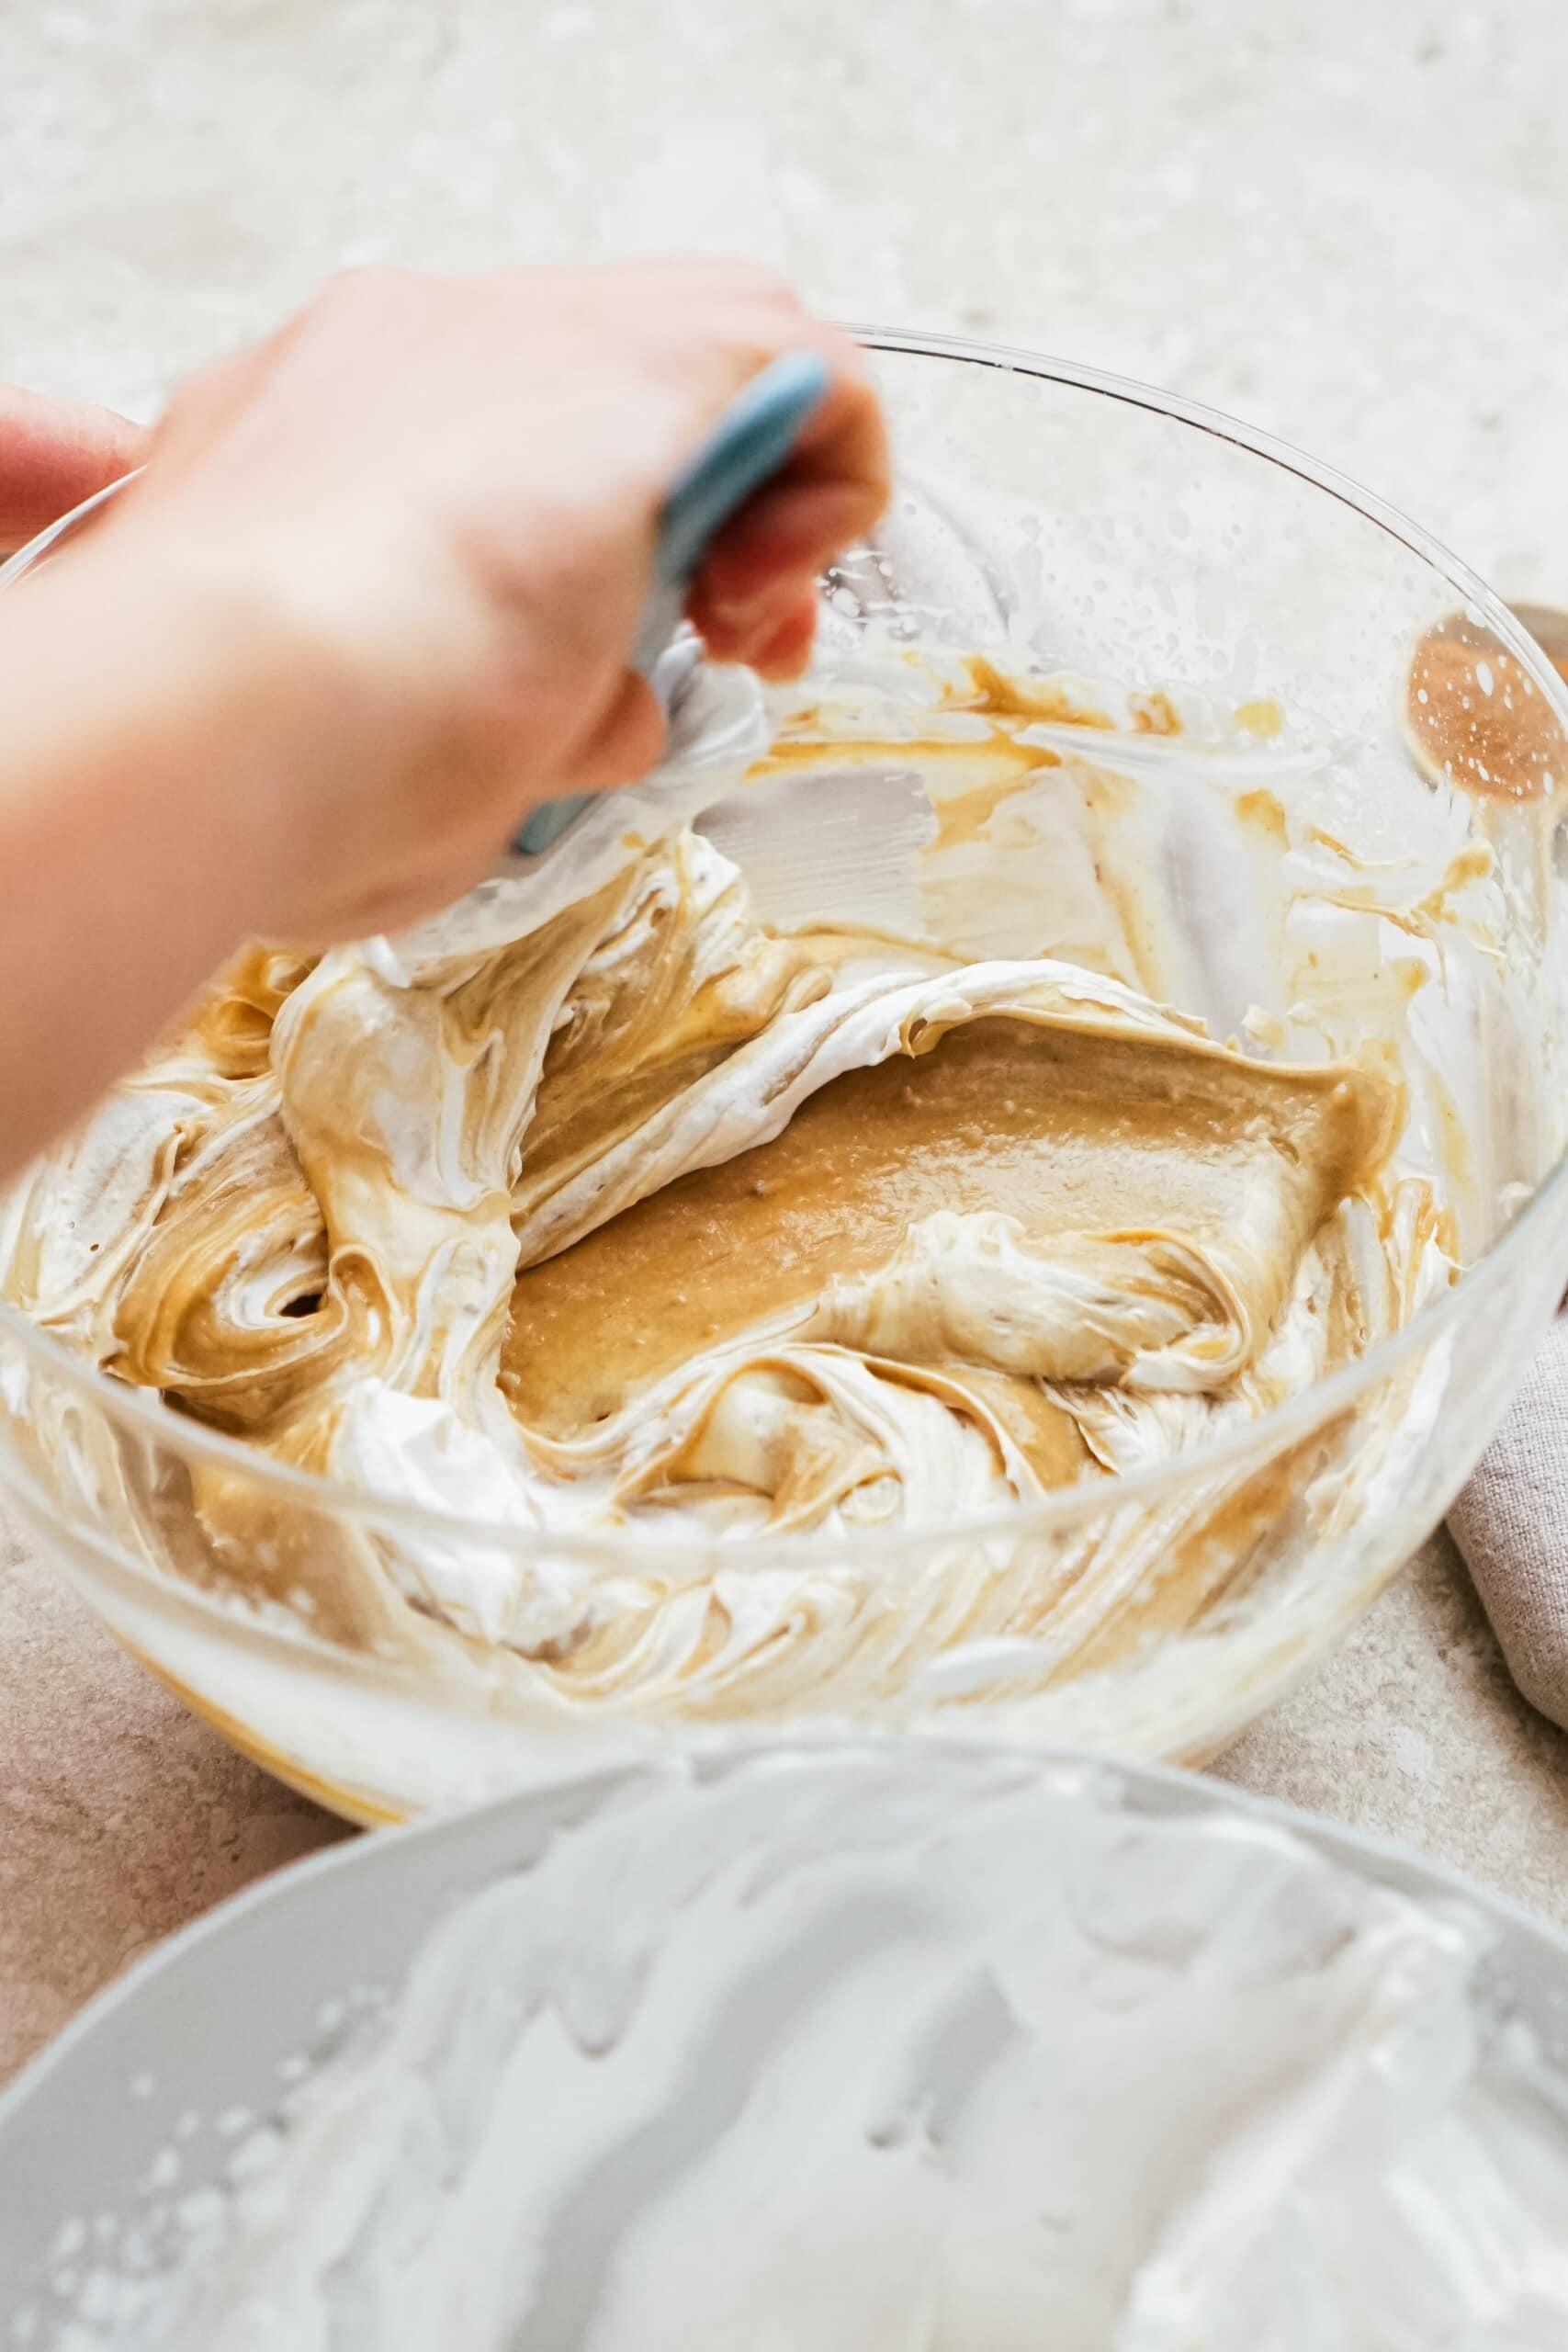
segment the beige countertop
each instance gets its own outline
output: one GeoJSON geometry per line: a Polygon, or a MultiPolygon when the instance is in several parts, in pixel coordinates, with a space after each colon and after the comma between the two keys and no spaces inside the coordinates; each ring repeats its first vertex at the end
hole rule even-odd
{"type": "MultiPolygon", "coordinates": [[[[238,1756],[122,1652],[14,1527],[0,1524],[0,2081],[23,2062],[101,1985],[161,1938],[262,1874],[349,1832],[238,1756]]],[[[1568,1740],[1517,1700],[1452,1546],[1441,1536],[1427,1545],[1330,1662],[1219,1761],[1224,1777],[1417,1847],[1568,1925],[1568,1740]]]]}
{"type": "MultiPolygon", "coordinates": [[[[1026,343],[1174,386],[1304,444],[1418,515],[1514,596],[1568,602],[1568,146],[1561,129],[1568,17],[1559,0],[914,0],[852,9],[836,0],[48,0],[0,12],[0,372],[151,413],[179,371],[267,324],[338,262],[390,259],[455,266],[687,246],[750,251],[790,269],[818,304],[844,315],[1026,343]]],[[[108,1642],[58,1579],[0,1523],[0,2074],[17,2064],[130,1958],[227,1893],[336,1834],[336,1826],[238,1759],[108,1642]]],[[[1413,1842],[1551,1915],[1568,1920],[1568,1744],[1515,1698],[1450,1546],[1436,1538],[1325,1668],[1222,1761],[1232,1779],[1413,1842]]]]}

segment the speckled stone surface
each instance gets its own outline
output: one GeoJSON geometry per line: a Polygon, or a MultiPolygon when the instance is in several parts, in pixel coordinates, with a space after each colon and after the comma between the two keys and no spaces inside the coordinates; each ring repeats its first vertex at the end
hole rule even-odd
{"type": "MultiPolygon", "coordinates": [[[[1027,343],[1175,386],[1299,441],[1411,510],[1513,595],[1568,602],[1568,142],[1562,130],[1568,16],[1560,0],[914,0],[851,9],[837,0],[46,0],[0,8],[0,373],[151,413],[179,371],[270,322],[339,261],[389,258],[455,266],[687,246],[751,251],[790,268],[817,303],[845,315],[1027,343]]],[[[339,1832],[235,1757],[115,1649],[19,1539],[0,1531],[0,2074],[18,2063],[137,1951],[252,1877],[339,1832]]],[[[1324,1670],[1222,1761],[1227,1777],[1415,1843],[1551,1915],[1568,1920],[1568,1743],[1515,1699],[1450,1545],[1438,1538],[1324,1670]]]]}

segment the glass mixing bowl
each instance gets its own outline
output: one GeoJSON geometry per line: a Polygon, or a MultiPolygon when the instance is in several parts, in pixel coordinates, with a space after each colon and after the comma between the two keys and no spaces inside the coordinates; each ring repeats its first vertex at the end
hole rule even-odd
{"type": "MultiPolygon", "coordinates": [[[[1073,679],[1043,716],[1080,807],[1096,809],[1092,884],[1122,902],[1123,927],[1160,933],[1171,999],[1265,1052],[1391,1040],[1412,1079],[1402,1156],[1439,1177],[1467,1272],[1363,1354],[1271,1412],[1168,1461],[962,1526],[799,1532],[733,1546],[697,1532],[672,1549],[630,1534],[548,1538],[358,1493],[282,1465],[84,1363],[17,1312],[0,1307],[0,1478],[11,1501],[123,1642],[243,1750],[355,1819],[384,1819],[459,1804],[725,1716],[763,1732],[852,1723],[1056,1742],[1192,1761],[1215,1752],[1338,1639],[1440,1515],[1483,1446],[1568,1275],[1568,1188],[1562,1176],[1564,969],[1557,835],[1568,689],[1504,606],[1427,536],[1328,471],[1232,422],[1149,390],[1026,354],[870,332],[900,457],[901,490],[884,540],[828,581],[818,687],[843,688],[905,656],[983,651],[1000,670],[1073,679]],[[677,1685],[581,1704],[545,1660],[487,1649],[425,1618],[412,1646],[395,1623],[305,1605],[276,1563],[348,1545],[390,1557],[402,1546],[567,1566],[618,1608],[653,1586],[767,1589],[780,1628],[832,1628],[761,1702],[694,1700],[677,1685]],[[943,1629],[940,1596],[963,1573],[993,1594],[980,1638],[943,1629]],[[214,1536],[193,1501],[214,1478],[243,1504],[214,1536]],[[875,1631],[876,1671],[854,1671],[857,1644],[875,1631]]],[[[969,953],[1037,953],[1055,891],[1050,850],[998,802],[946,827],[953,856],[987,910],[969,953]]],[[[835,912],[851,914],[876,845],[865,775],[832,789],[835,912]]],[[[38,542],[3,575],[13,582],[50,550],[38,542]]]]}

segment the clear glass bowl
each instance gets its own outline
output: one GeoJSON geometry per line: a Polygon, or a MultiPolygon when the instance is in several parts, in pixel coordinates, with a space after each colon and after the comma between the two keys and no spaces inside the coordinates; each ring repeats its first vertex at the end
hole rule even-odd
{"type": "MultiPolygon", "coordinates": [[[[828,582],[822,676],[842,684],[897,650],[985,650],[1010,666],[1073,674],[1138,726],[1084,730],[1081,761],[1121,780],[1105,805],[1107,873],[1135,836],[1146,898],[1187,976],[1176,999],[1227,1032],[1254,1001],[1289,1019],[1284,933],[1301,916],[1300,859],[1342,860],[1337,917],[1370,1008],[1359,1023],[1342,971],[1337,1019],[1371,1038],[1406,945],[1427,972],[1404,1154],[1444,1173],[1469,1271],[1388,1338],[1274,1412],[1152,1469],[1071,1488],[969,1527],[798,1533],[734,1547],[696,1533],[682,1543],[679,1579],[771,1579],[781,1620],[837,1627],[746,1721],[760,1733],[853,1723],[1086,1746],[1189,1761],[1214,1753],[1337,1640],[1442,1513],[1487,1440],[1568,1275],[1562,1035],[1568,992],[1556,849],[1568,691],[1534,643],[1481,583],[1417,529],[1323,468],[1227,420],[1146,389],[1028,355],[871,331],[905,481],[884,546],[828,582]],[[1292,839],[1266,849],[1279,871],[1217,854],[1174,812],[1288,784],[1292,839]],[[1422,751],[1416,646],[1442,625],[1471,662],[1450,770],[1422,751]],[[931,1596],[977,1567],[994,1596],[983,1640],[945,1637],[931,1596]],[[1475,694],[1531,717],[1529,772],[1498,777],[1475,694]],[[869,1679],[850,1671],[856,1631],[890,1616],[912,1629],[869,1679]],[[1461,855],[1462,921],[1417,888],[1432,845],[1461,855]],[[1138,1586],[1139,1632],[1118,1630],[1117,1576],[1138,1586]],[[1090,1632],[1074,1634],[1073,1595],[1095,1593],[1090,1632]]],[[[743,1710],[694,1705],[675,1687],[650,1700],[581,1703],[552,1669],[421,1622],[417,1660],[395,1623],[298,1606],[276,1564],[310,1550],[479,1547],[526,1560],[536,1537],[347,1490],[281,1465],[83,1363],[13,1310],[0,1306],[0,1477],[9,1498],[125,1644],[246,1752],[355,1819],[386,1819],[470,1801],[743,1710]],[[246,1541],[207,1533],[194,1498],[215,1477],[245,1501],[246,1541]]],[[[989,823],[964,848],[994,879],[996,952],[1010,953],[1041,889],[1006,825],[989,823]]],[[[549,1539],[549,1554],[614,1594],[670,1568],[633,1535],[549,1539]]],[[[853,823],[840,862],[846,911],[858,882],[853,823]]],[[[3,575],[11,583],[49,550],[38,542],[3,575]]]]}

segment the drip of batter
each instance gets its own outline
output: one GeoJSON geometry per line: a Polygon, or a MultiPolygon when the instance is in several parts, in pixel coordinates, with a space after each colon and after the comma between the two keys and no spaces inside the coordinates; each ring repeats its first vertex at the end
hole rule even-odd
{"type": "MultiPolygon", "coordinates": [[[[107,1368],[286,1462],[521,1532],[527,1541],[413,1542],[304,1524],[221,1469],[195,1470],[192,1505],[215,1575],[308,1604],[324,1631],[387,1646],[435,1628],[509,1650],[559,1699],[739,1709],[789,1684],[781,1642],[836,1671],[862,1646],[872,1579],[852,1562],[739,1582],[748,1534],[944,1524],[1168,1456],[1287,1396],[1395,1325],[1449,1269],[1441,1219],[1424,1184],[1390,1172],[1403,1096],[1385,1066],[1256,1060],[1122,980],[1043,954],[986,961],[838,925],[770,927],[736,867],[688,823],[714,790],[676,765],[676,786],[601,805],[559,850],[411,938],[305,958],[253,948],[12,1211],[4,1293],[107,1368]],[[635,1526],[695,1540],[633,1577],[592,1577],[550,1540],[635,1526]]],[[[1220,1481],[1196,1506],[1154,1510],[1042,1584],[969,1549],[905,1604],[923,1644],[1060,1631],[1060,1659],[1084,1663],[1160,1623],[1188,1623],[1223,1591],[1282,1490],[1220,1481]],[[1204,1538],[1218,1510],[1231,1514],[1225,1545],[1204,1538]]],[[[1044,708],[1038,693],[1000,701],[992,682],[969,722],[1001,755],[1002,782],[1061,765],[1020,740],[1044,708]]]]}

